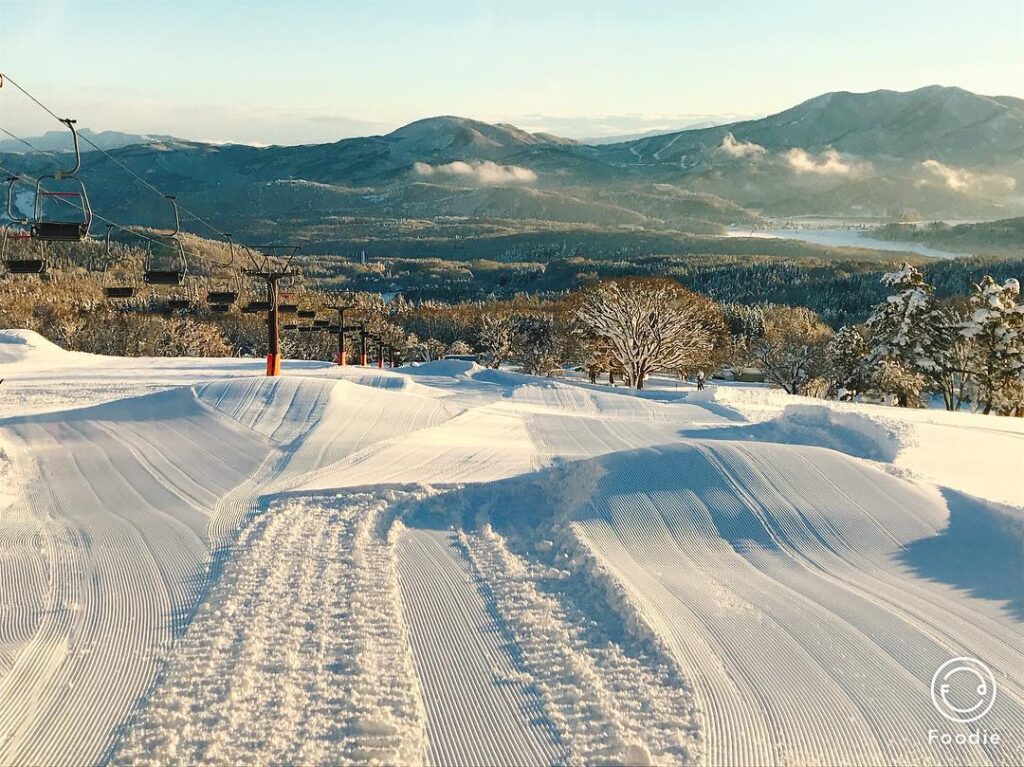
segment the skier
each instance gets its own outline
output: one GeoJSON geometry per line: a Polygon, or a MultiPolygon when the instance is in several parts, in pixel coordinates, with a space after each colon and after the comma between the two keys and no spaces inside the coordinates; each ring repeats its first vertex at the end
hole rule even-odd
{"type": "Polygon", "coordinates": [[[705,375],[704,370],[699,370],[696,376],[696,382],[698,390],[704,390],[705,375]]]}

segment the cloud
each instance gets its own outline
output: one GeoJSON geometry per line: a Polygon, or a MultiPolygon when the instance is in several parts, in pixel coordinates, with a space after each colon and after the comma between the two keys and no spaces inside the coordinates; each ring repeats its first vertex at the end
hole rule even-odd
{"type": "Polygon", "coordinates": [[[756,143],[737,140],[731,132],[725,134],[719,149],[729,155],[736,158],[758,156],[763,155],[766,151],[764,147],[756,143]]]}
{"type": "Polygon", "coordinates": [[[447,164],[436,165],[420,162],[415,163],[413,167],[414,172],[422,176],[443,175],[464,178],[485,185],[524,184],[533,183],[538,179],[535,172],[529,169],[517,166],[501,165],[491,161],[455,161],[447,164]]]}
{"type": "Polygon", "coordinates": [[[851,176],[860,175],[871,170],[871,163],[864,161],[857,161],[843,155],[833,148],[827,149],[815,157],[803,149],[794,148],[786,152],[783,156],[794,171],[801,174],[809,174],[843,176],[851,176]]]}
{"type": "Polygon", "coordinates": [[[960,192],[994,193],[1014,191],[1016,184],[1015,178],[1002,175],[977,173],[961,168],[952,167],[930,158],[921,163],[922,168],[926,171],[928,178],[919,181],[917,186],[925,186],[931,184],[937,184],[945,186],[952,190],[960,192]]]}

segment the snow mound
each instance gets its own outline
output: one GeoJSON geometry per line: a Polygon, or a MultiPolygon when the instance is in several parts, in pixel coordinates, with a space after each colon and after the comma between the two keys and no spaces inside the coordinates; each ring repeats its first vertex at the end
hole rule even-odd
{"type": "Polygon", "coordinates": [[[478,372],[486,370],[483,367],[471,361],[452,359],[444,359],[429,362],[402,370],[410,375],[423,376],[452,377],[475,377],[478,372]]]}
{"type": "Polygon", "coordinates": [[[34,361],[43,360],[59,360],[69,353],[35,331],[23,329],[2,329],[0,333],[0,364],[9,364],[21,362],[30,358],[34,361]]]}
{"type": "Polygon", "coordinates": [[[335,379],[309,379],[288,376],[271,378],[265,377],[221,380],[197,386],[196,390],[199,400],[242,424],[280,443],[289,443],[309,428],[309,424],[321,414],[335,387],[347,385],[335,379]]]}
{"type": "Polygon", "coordinates": [[[892,462],[902,449],[914,443],[911,428],[888,419],[873,418],[864,412],[848,412],[824,405],[800,405],[787,405],[781,414],[769,420],[755,424],[687,432],[688,435],[707,439],[728,439],[823,447],[856,457],[885,462],[892,462]]]}

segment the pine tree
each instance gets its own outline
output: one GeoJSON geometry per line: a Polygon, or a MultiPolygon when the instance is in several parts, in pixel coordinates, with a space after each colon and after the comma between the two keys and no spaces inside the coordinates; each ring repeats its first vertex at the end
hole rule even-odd
{"type": "Polygon", "coordinates": [[[851,326],[843,326],[834,335],[826,348],[825,355],[826,374],[829,380],[829,396],[835,397],[848,398],[865,389],[867,384],[863,361],[868,352],[867,344],[859,329],[851,326]]]}
{"type": "Polygon", "coordinates": [[[1015,413],[1020,411],[1019,381],[1024,375],[1024,305],[1019,304],[1020,287],[1017,279],[1009,279],[1001,285],[988,275],[982,281],[974,286],[970,301],[974,311],[962,326],[962,335],[974,342],[976,350],[974,357],[975,399],[977,404],[986,414],[995,409],[997,413],[1015,413]]]}
{"type": "Polygon", "coordinates": [[[866,365],[874,387],[883,395],[895,395],[899,405],[906,407],[919,400],[928,378],[934,381],[941,377],[946,362],[947,344],[952,335],[948,315],[937,306],[932,287],[924,280],[920,271],[905,263],[900,271],[885,274],[881,280],[892,292],[884,302],[876,306],[866,324],[870,332],[870,350],[866,358],[866,365]]]}

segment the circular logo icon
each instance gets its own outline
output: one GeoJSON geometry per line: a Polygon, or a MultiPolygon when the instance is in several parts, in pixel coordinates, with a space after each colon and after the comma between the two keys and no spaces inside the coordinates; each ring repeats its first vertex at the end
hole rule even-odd
{"type": "Polygon", "coordinates": [[[995,679],[990,669],[982,662],[974,658],[965,656],[951,659],[940,666],[933,676],[931,686],[931,695],[934,706],[942,716],[951,721],[963,723],[973,722],[988,713],[994,703],[996,695],[996,686],[995,679]]]}

